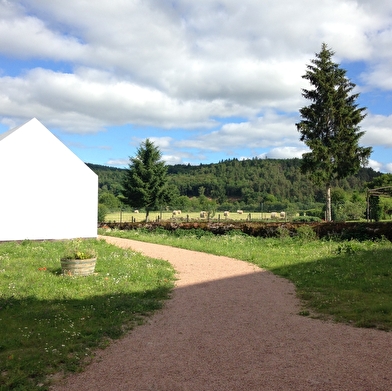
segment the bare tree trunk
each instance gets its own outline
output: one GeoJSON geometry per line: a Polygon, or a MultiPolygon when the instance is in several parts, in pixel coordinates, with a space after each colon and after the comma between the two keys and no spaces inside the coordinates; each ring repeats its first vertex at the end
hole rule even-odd
{"type": "Polygon", "coordinates": [[[331,204],[331,187],[330,183],[327,183],[326,186],[326,221],[328,222],[332,221],[331,204]]]}
{"type": "Polygon", "coordinates": [[[146,222],[150,221],[149,220],[149,210],[150,209],[146,208],[146,222]]]}

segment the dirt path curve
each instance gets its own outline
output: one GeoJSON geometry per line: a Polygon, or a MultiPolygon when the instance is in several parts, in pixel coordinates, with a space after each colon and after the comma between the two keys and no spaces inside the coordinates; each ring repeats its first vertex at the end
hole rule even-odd
{"type": "Polygon", "coordinates": [[[171,300],[144,325],[136,328],[128,335],[97,354],[97,358],[83,373],[70,376],[64,384],[55,386],[52,390],[99,391],[266,391],[282,390],[299,391],[362,391],[392,391],[392,334],[375,330],[360,329],[315,320],[297,315],[299,307],[292,284],[245,262],[201,253],[117,238],[105,237],[107,241],[122,247],[129,247],[150,257],[166,259],[177,269],[179,278],[171,300]]]}

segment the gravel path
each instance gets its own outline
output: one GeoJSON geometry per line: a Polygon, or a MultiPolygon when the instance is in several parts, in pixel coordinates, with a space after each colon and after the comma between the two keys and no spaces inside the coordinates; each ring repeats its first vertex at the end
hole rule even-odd
{"type": "Polygon", "coordinates": [[[269,391],[279,390],[302,391],[362,391],[392,391],[392,333],[351,327],[312,319],[297,315],[300,307],[292,284],[287,281],[246,262],[202,253],[124,239],[105,237],[107,241],[122,247],[129,247],[148,256],[168,260],[178,272],[178,280],[171,299],[165,303],[164,309],[153,315],[145,325],[137,327],[125,337],[112,343],[107,349],[98,352],[96,358],[85,372],[68,377],[64,382],[53,387],[53,391],[71,390],[156,391],[269,391]]]}

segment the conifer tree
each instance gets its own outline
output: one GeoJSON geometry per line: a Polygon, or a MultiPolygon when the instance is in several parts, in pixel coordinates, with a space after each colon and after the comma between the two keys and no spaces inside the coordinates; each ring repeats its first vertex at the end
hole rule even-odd
{"type": "Polygon", "coordinates": [[[300,139],[310,148],[311,152],[303,154],[302,171],[309,174],[313,182],[320,185],[325,185],[326,191],[326,220],[331,222],[331,184],[334,179],[341,179],[357,173],[360,167],[366,165],[372,151],[370,147],[359,147],[359,139],[366,133],[361,131],[359,125],[365,116],[364,112],[366,108],[357,106],[356,101],[360,94],[352,92],[355,86],[346,76],[346,71],[332,61],[333,52],[323,42],[321,50],[307,67],[307,71],[302,77],[310,82],[312,89],[302,89],[302,96],[312,102],[310,105],[300,109],[300,115],[302,119],[296,126],[301,135],[300,139]]]}
{"type": "Polygon", "coordinates": [[[129,205],[136,208],[145,208],[146,212],[146,220],[147,222],[150,210],[158,210],[164,203],[169,202],[170,197],[170,193],[168,185],[167,168],[164,161],[161,160],[162,155],[159,149],[147,138],[140,146],[135,157],[130,157],[129,167],[126,171],[123,183],[123,189],[124,202],[129,205]]]}

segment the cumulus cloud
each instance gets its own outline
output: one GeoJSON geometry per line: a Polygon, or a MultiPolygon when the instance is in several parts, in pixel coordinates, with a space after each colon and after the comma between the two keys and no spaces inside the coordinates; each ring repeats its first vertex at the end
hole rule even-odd
{"type": "Polygon", "coordinates": [[[262,158],[266,158],[279,159],[298,158],[302,158],[303,153],[309,152],[309,150],[305,148],[295,147],[283,147],[279,148],[275,148],[271,149],[268,153],[264,153],[259,156],[262,158]]]}
{"type": "MultiPolygon", "coordinates": [[[[335,51],[337,60],[365,62],[360,88],[370,91],[377,89],[391,91],[392,39],[391,19],[392,3],[386,0],[326,0],[321,2],[276,0],[261,2],[257,0],[225,0],[218,2],[209,0],[164,2],[157,0],[134,1],[102,0],[94,3],[76,0],[68,0],[66,6],[56,1],[36,0],[11,1],[1,0],[0,5],[0,55],[10,59],[27,60],[26,65],[14,70],[11,76],[0,66],[0,119],[3,124],[19,124],[33,117],[58,130],[72,134],[98,133],[112,126],[131,126],[138,130],[153,127],[161,131],[161,136],[154,136],[167,161],[178,162],[206,157],[206,153],[221,152],[234,155],[241,149],[259,155],[260,149],[269,150],[268,156],[298,156],[304,147],[298,140],[295,124],[298,119],[298,109],[304,105],[300,90],[305,86],[302,76],[310,60],[325,41],[335,51]],[[173,128],[177,131],[176,136],[169,133],[173,128]],[[67,72],[63,70],[61,64],[66,64],[67,72]],[[178,128],[184,133],[178,137],[178,128]]],[[[363,125],[367,132],[363,140],[365,144],[391,146],[392,116],[374,116],[370,114],[363,125]]]]}
{"type": "Polygon", "coordinates": [[[127,166],[129,163],[129,159],[109,159],[106,163],[106,165],[113,166],[127,166]]]}
{"type": "Polygon", "coordinates": [[[369,161],[368,166],[375,170],[375,171],[379,171],[384,172],[386,167],[384,164],[379,162],[372,159],[369,159],[369,161]]]}
{"type": "Polygon", "coordinates": [[[366,131],[362,139],[363,143],[368,145],[375,146],[382,146],[392,148],[392,115],[388,116],[378,115],[374,115],[370,114],[364,119],[362,128],[366,131]]]}
{"type": "Polygon", "coordinates": [[[165,163],[171,165],[180,164],[182,163],[182,159],[180,156],[174,155],[163,155],[162,158],[163,161],[165,161],[165,163]]]}
{"type": "Polygon", "coordinates": [[[392,163],[387,163],[389,164],[385,164],[385,167],[384,172],[388,173],[392,173],[392,163]]]}
{"type": "MultiPolygon", "coordinates": [[[[214,123],[210,118],[212,107],[205,101],[183,101],[173,98],[158,90],[110,77],[108,74],[101,72],[99,80],[94,71],[92,78],[85,69],[81,75],[77,72],[73,74],[65,74],[39,68],[29,71],[24,77],[6,77],[0,78],[0,115],[27,119],[33,117],[46,118],[49,123],[56,125],[62,123],[65,131],[80,133],[100,131],[105,126],[132,123],[140,125],[154,125],[166,128],[173,127],[209,127],[214,123]]],[[[231,111],[223,101],[212,102],[216,114],[226,115],[232,113],[242,112],[239,106],[231,106],[231,111]]]]}
{"type": "Polygon", "coordinates": [[[388,163],[382,162],[372,159],[370,159],[368,165],[368,167],[370,167],[374,169],[376,171],[378,171],[382,173],[392,173],[392,163],[388,163]]]}
{"type": "Polygon", "coordinates": [[[295,118],[287,116],[286,117],[280,116],[275,113],[270,111],[262,117],[258,117],[251,121],[235,123],[228,123],[221,126],[219,130],[215,130],[201,135],[195,138],[189,138],[186,140],[177,141],[175,145],[180,148],[191,148],[214,151],[232,150],[248,148],[255,150],[272,146],[280,146],[288,144],[300,144],[299,140],[299,136],[295,126],[295,118]]]}

